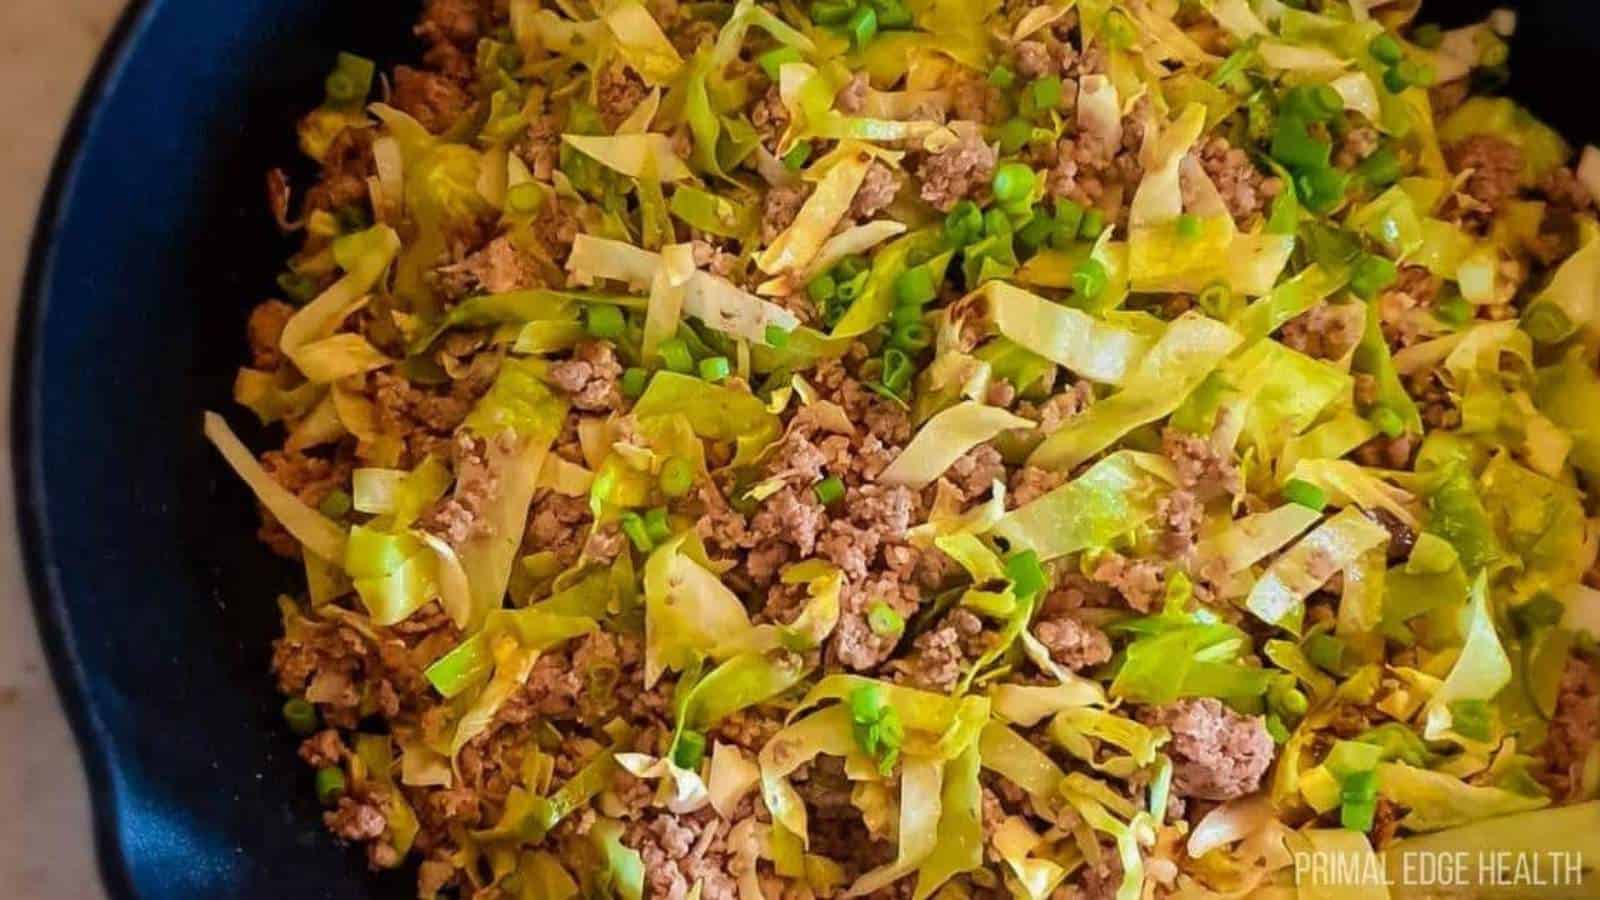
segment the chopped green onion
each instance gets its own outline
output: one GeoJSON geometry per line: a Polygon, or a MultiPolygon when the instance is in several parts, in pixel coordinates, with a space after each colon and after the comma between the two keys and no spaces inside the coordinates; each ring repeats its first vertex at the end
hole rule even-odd
{"type": "Polygon", "coordinates": [[[1297,192],[1305,208],[1315,214],[1323,214],[1334,211],[1343,201],[1351,179],[1350,174],[1333,167],[1325,167],[1306,171],[1296,179],[1297,192]]]}
{"type": "Polygon", "coordinates": [[[1526,602],[1511,608],[1510,614],[1513,624],[1520,635],[1529,636],[1539,629],[1558,624],[1564,616],[1565,606],[1547,590],[1540,590],[1526,602]]]}
{"type": "Polygon", "coordinates": [[[1182,213],[1175,221],[1175,225],[1178,236],[1185,240],[1192,240],[1200,237],[1202,230],[1200,219],[1195,215],[1188,213],[1182,213]]]}
{"type": "Polygon", "coordinates": [[[649,371],[640,367],[630,367],[623,372],[620,381],[620,388],[624,396],[631,398],[636,398],[642,395],[647,385],[649,378],[649,371]]]}
{"type": "Polygon", "coordinates": [[[849,19],[846,25],[846,30],[850,37],[852,46],[858,50],[862,49],[874,39],[878,30],[878,19],[876,11],[869,6],[863,6],[856,9],[849,19]]]}
{"type": "Polygon", "coordinates": [[[638,513],[630,510],[623,513],[620,517],[620,527],[623,533],[640,553],[649,553],[654,545],[644,521],[638,513]]]}
{"type": "Polygon", "coordinates": [[[868,624],[873,633],[882,636],[890,636],[897,635],[903,632],[905,624],[902,616],[882,601],[877,601],[868,609],[867,620],[868,624]]]}
{"type": "Polygon", "coordinates": [[[837,285],[835,297],[839,300],[848,303],[856,299],[865,286],[869,273],[863,270],[847,280],[840,281],[837,285]]]}
{"type": "Polygon", "coordinates": [[[869,267],[865,259],[859,255],[851,255],[842,259],[834,265],[833,273],[837,281],[844,281],[855,277],[861,273],[867,271],[869,267]]]}
{"type": "Polygon", "coordinates": [[[931,345],[933,337],[932,332],[928,325],[921,321],[915,321],[895,327],[891,333],[890,343],[895,347],[910,352],[921,351],[931,345]]]}
{"type": "Polygon", "coordinates": [[[1001,153],[1009,155],[1017,153],[1029,144],[1032,136],[1033,125],[1024,118],[1011,118],[1001,125],[998,132],[998,140],[1001,153]]]}
{"type": "Polygon", "coordinates": [[[339,489],[335,489],[325,496],[318,505],[319,511],[330,518],[341,519],[349,513],[353,505],[353,501],[349,493],[339,489]]]}
{"type": "Polygon", "coordinates": [[[1365,254],[1357,260],[1350,277],[1350,290],[1359,297],[1369,300],[1376,297],[1398,280],[1398,269],[1395,263],[1384,257],[1373,254],[1365,254]]]}
{"type": "Polygon", "coordinates": [[[1311,482],[1299,479],[1291,479],[1283,485],[1281,493],[1286,501],[1320,512],[1326,507],[1328,500],[1324,490],[1311,482]]]}
{"type": "Polygon", "coordinates": [[[845,23],[850,17],[855,8],[855,4],[849,0],[816,0],[811,4],[810,11],[811,20],[819,25],[839,25],[845,23]]]}
{"type": "Polygon", "coordinates": [[[1448,706],[1452,721],[1451,730],[1471,740],[1487,742],[1494,737],[1494,716],[1492,708],[1487,701],[1479,699],[1466,699],[1453,702],[1448,706]]]}
{"type": "Polygon", "coordinates": [[[590,305],[585,308],[585,330],[593,337],[610,340],[621,337],[625,329],[624,316],[618,307],[609,305],[590,305]]]}
{"type": "Polygon", "coordinates": [[[1012,70],[1003,65],[996,65],[990,72],[988,76],[989,83],[999,88],[1003,89],[1011,87],[1015,80],[1015,75],[1012,70]]]}
{"type": "Polygon", "coordinates": [[[1017,238],[1023,246],[1031,250],[1037,250],[1050,243],[1061,230],[1060,224],[1052,217],[1037,211],[1017,233],[1017,238]]]}
{"type": "Polygon", "coordinates": [[[1010,217],[1004,210],[997,208],[992,208],[984,214],[985,234],[990,237],[999,236],[1008,236],[1013,233],[1014,227],[1010,217]]]}
{"type": "Polygon", "coordinates": [[[899,393],[911,380],[915,370],[908,355],[900,349],[891,347],[884,352],[882,382],[892,392],[899,393]]]}
{"type": "Polygon", "coordinates": [[[675,456],[668,459],[663,465],[659,475],[659,482],[662,493],[669,498],[679,498],[688,494],[693,486],[696,474],[694,464],[687,458],[675,456]]]}
{"type": "Polygon", "coordinates": [[[1473,317],[1474,313],[1473,307],[1464,297],[1457,295],[1438,303],[1435,307],[1435,314],[1438,319],[1448,325],[1457,326],[1463,325],[1473,317]]]}
{"type": "Polygon", "coordinates": [[[829,476],[813,484],[813,491],[818,502],[826,506],[843,499],[845,492],[845,488],[840,478],[836,476],[829,476]]]}
{"type": "Polygon", "coordinates": [[[807,295],[814,303],[821,304],[833,298],[838,290],[835,280],[831,275],[824,273],[813,279],[807,286],[807,295]]]}
{"type": "Polygon", "coordinates": [[[1100,210],[1095,208],[1089,208],[1084,212],[1079,233],[1082,238],[1092,240],[1098,238],[1105,227],[1104,213],[1100,210]]]}
{"type": "Polygon", "coordinates": [[[906,270],[898,275],[894,282],[894,295],[896,303],[904,306],[919,307],[933,300],[938,294],[931,270],[924,264],[906,270]]]}
{"type": "Polygon", "coordinates": [[[700,360],[698,364],[699,375],[704,380],[712,382],[719,382],[727,378],[731,372],[731,366],[729,360],[723,356],[715,356],[700,360]]]}
{"type": "Polygon", "coordinates": [[[282,714],[291,731],[296,734],[303,737],[308,736],[315,732],[318,726],[318,716],[314,706],[308,701],[302,698],[294,697],[285,702],[282,708],[282,714]]]}
{"type": "Polygon", "coordinates": [[[673,763],[680,768],[691,771],[697,771],[703,761],[706,749],[706,736],[700,732],[690,729],[685,729],[680,735],[674,749],[673,756],[673,763]]]}
{"type": "Polygon", "coordinates": [[[1089,256],[1076,265],[1071,275],[1071,286],[1076,295],[1084,301],[1092,302],[1098,299],[1106,289],[1108,281],[1108,273],[1103,263],[1089,256]]]}
{"type": "Polygon", "coordinates": [[[1041,595],[1050,582],[1040,562],[1037,553],[1032,549],[1013,553],[1005,559],[1005,571],[1012,584],[1013,593],[1019,600],[1041,595]]]}
{"type": "Polygon", "coordinates": [[[1061,103],[1064,95],[1062,79],[1058,76],[1051,75],[1037,79],[1029,84],[1027,88],[1027,95],[1033,109],[1040,111],[1055,110],[1061,103]]]}
{"type": "Polygon", "coordinates": [[[667,511],[665,507],[656,507],[647,511],[643,520],[647,536],[654,543],[660,543],[672,537],[672,530],[667,511]]]}
{"type": "Polygon", "coordinates": [[[536,182],[528,181],[512,186],[507,190],[506,199],[506,207],[508,211],[521,215],[530,215],[536,212],[542,204],[543,198],[542,190],[536,182]]]}
{"type": "Polygon", "coordinates": [[[943,233],[946,241],[953,246],[962,247],[980,238],[984,227],[983,211],[971,200],[962,200],[956,204],[946,216],[943,228],[943,233]]]}
{"type": "Polygon", "coordinates": [[[1365,832],[1371,829],[1375,817],[1378,791],[1378,779],[1376,769],[1347,774],[1341,782],[1340,789],[1341,806],[1340,821],[1342,827],[1354,831],[1365,832]]]}
{"type": "Polygon", "coordinates": [[[778,82],[781,68],[784,64],[801,62],[803,58],[798,49],[788,46],[783,46],[760,55],[757,59],[759,65],[770,81],[778,82]]]}
{"type": "Polygon", "coordinates": [[[283,291],[287,299],[296,304],[304,304],[315,298],[318,293],[318,287],[315,281],[307,276],[291,271],[285,271],[278,276],[277,284],[283,291]]]}
{"type": "Polygon", "coordinates": [[[1303,648],[1306,655],[1317,666],[1327,671],[1338,674],[1343,671],[1346,645],[1342,639],[1328,634],[1315,634],[1307,638],[1303,648]]]}
{"type": "Polygon", "coordinates": [[[1078,236],[1083,225],[1085,210],[1081,205],[1069,199],[1063,198],[1055,202],[1054,211],[1056,221],[1060,224],[1062,232],[1070,239],[1078,236]]]}
{"type": "Polygon", "coordinates": [[[1311,134],[1304,120],[1292,115],[1279,117],[1271,142],[1270,155],[1281,164],[1288,168],[1307,170],[1320,170],[1328,167],[1331,156],[1331,147],[1327,142],[1320,140],[1311,134]]]}
{"type": "Polygon", "coordinates": [[[1400,43],[1391,34],[1383,33],[1374,38],[1369,44],[1368,50],[1372,57],[1386,66],[1395,64],[1404,58],[1404,52],[1400,43]]]}
{"type": "Polygon", "coordinates": [[[1265,716],[1265,728],[1275,744],[1284,744],[1289,740],[1290,733],[1277,713],[1265,716]]]}
{"type": "Polygon", "coordinates": [[[912,12],[902,0],[873,0],[873,6],[877,12],[879,29],[902,29],[911,27],[913,20],[912,12]]]}
{"type": "Polygon", "coordinates": [[[1404,421],[1398,413],[1388,407],[1380,406],[1373,410],[1369,418],[1382,434],[1392,439],[1400,437],[1405,431],[1404,421]]]}
{"type": "Polygon", "coordinates": [[[782,159],[784,166],[791,171],[798,171],[804,167],[809,158],[813,148],[809,141],[798,141],[782,159]]]}
{"type": "Polygon", "coordinates": [[[1396,153],[1390,147],[1380,147],[1357,166],[1356,171],[1370,185],[1381,188],[1394,184],[1400,179],[1403,173],[1401,163],[1396,153]]]}
{"type": "Polygon", "coordinates": [[[1309,701],[1306,695],[1299,689],[1290,684],[1281,689],[1270,691],[1269,696],[1269,701],[1276,710],[1287,720],[1296,720],[1305,714],[1309,707],[1309,701]]]}
{"type": "Polygon", "coordinates": [[[1029,200],[1034,189],[1036,181],[1035,171],[1023,163],[1011,162],[1003,164],[997,168],[993,176],[992,187],[995,199],[1002,204],[1009,205],[1029,200]]]}
{"type": "Polygon", "coordinates": [[[662,342],[658,350],[667,368],[672,371],[682,374],[688,374],[694,370],[694,359],[685,341],[681,338],[673,337],[662,342]]]}
{"type": "Polygon", "coordinates": [[[777,325],[767,325],[764,331],[764,341],[770,348],[781,349],[788,345],[790,337],[790,332],[777,325]]]}
{"type": "Polygon", "coordinates": [[[346,781],[343,773],[338,767],[327,767],[317,770],[315,777],[315,791],[319,802],[326,806],[333,807],[346,791],[346,781]]]}

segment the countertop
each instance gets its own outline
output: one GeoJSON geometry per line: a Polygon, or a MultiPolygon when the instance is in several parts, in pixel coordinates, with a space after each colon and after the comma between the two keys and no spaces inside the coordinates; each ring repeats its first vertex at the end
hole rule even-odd
{"type": "Polygon", "coordinates": [[[0,881],[9,896],[51,900],[90,900],[104,896],[93,854],[87,794],[77,752],[44,661],[22,576],[16,534],[9,431],[12,365],[18,296],[24,263],[40,199],[60,137],[85,77],[124,3],[119,0],[13,0],[0,7],[0,157],[0,313],[0,470],[0,637],[0,810],[0,881]]]}

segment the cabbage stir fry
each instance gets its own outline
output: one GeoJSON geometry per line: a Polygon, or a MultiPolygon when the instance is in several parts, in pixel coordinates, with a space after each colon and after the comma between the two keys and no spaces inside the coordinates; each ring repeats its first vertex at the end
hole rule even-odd
{"type": "MultiPolygon", "coordinates": [[[[1528,846],[1600,856],[1600,576],[1590,479],[1600,479],[1600,151],[1575,149],[1497,88],[1504,84],[1513,14],[1451,31],[1415,22],[1416,0],[816,0],[812,1],[429,0],[416,34],[428,45],[420,69],[341,55],[298,135],[317,172],[268,176],[271,212],[302,244],[248,326],[251,360],[234,389],[278,447],[257,456],[213,413],[204,430],[259,500],[264,542],[305,569],[305,590],[284,598],[272,664],[329,828],[383,869],[414,865],[421,898],[1092,898],[1333,896],[1294,881],[1297,852],[1336,853],[1379,872],[1411,847],[1451,853],[1528,846]]],[[[1370,881],[1346,897],[1407,896],[1370,881]]]]}

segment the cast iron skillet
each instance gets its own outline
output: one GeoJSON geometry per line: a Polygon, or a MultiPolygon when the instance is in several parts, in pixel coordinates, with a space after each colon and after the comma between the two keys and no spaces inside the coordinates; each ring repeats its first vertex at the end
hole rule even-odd
{"type": "MultiPolygon", "coordinates": [[[[79,102],[45,195],[24,288],[15,376],[15,473],[26,564],[44,644],[88,767],[102,875],[117,898],[414,897],[410,874],[368,875],[362,853],[340,852],[321,826],[307,769],[297,761],[268,672],[269,642],[279,632],[274,595],[296,589],[301,574],[256,543],[251,498],[200,437],[200,410],[222,409],[247,441],[263,446],[246,413],[229,405],[231,376],[244,357],[243,325],[248,309],[267,294],[289,248],[262,203],[264,171],[296,160],[292,122],[320,98],[320,83],[336,51],[345,48],[391,64],[417,55],[408,29],[419,4],[354,0],[151,0],[133,3],[116,28],[79,102]]],[[[1512,89],[1572,137],[1596,139],[1576,84],[1600,53],[1600,12],[1587,0],[1544,0],[1522,4],[1512,89]]],[[[1489,0],[1430,0],[1431,13],[1459,20],[1483,16],[1489,0]]]]}

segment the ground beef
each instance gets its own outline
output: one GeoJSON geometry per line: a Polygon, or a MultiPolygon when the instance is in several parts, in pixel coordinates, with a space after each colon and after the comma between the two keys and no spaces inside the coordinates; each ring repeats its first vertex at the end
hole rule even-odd
{"type": "Polygon", "coordinates": [[[958,139],[955,144],[939,152],[923,157],[916,170],[921,198],[941,211],[949,211],[959,201],[972,196],[987,185],[993,173],[997,159],[996,147],[985,142],[977,124],[972,122],[958,122],[952,127],[958,139]]]}
{"type": "Polygon", "coordinates": [[[424,55],[424,62],[434,69],[458,81],[466,81],[473,76],[474,56],[478,41],[487,29],[491,11],[490,4],[477,0],[428,0],[414,33],[431,45],[424,55]]]}
{"type": "Polygon", "coordinates": [[[624,368],[617,359],[614,348],[608,341],[582,341],[574,348],[573,357],[550,365],[549,376],[553,384],[567,394],[575,408],[588,412],[608,412],[619,407],[622,400],[618,382],[624,368]]]}
{"type": "Polygon", "coordinates": [[[351,206],[365,209],[369,200],[368,177],[376,173],[371,148],[373,140],[373,129],[345,127],[332,141],[323,157],[320,181],[307,192],[303,209],[307,213],[318,210],[332,212],[351,206]]]}
{"type": "Polygon", "coordinates": [[[387,820],[380,806],[370,801],[361,801],[349,796],[340,798],[336,809],[324,814],[324,821],[329,830],[342,839],[353,842],[371,841],[381,837],[387,826],[387,820]]]}
{"type": "Polygon", "coordinates": [[[847,213],[847,218],[859,222],[864,222],[871,219],[887,207],[894,199],[900,187],[900,180],[893,170],[880,160],[875,160],[868,169],[847,213]]]}
{"type": "Polygon", "coordinates": [[[1323,301],[1285,324],[1281,332],[1282,342],[1292,349],[1318,359],[1334,360],[1342,358],[1361,338],[1360,318],[1344,315],[1337,306],[1323,301]]]}
{"type": "Polygon", "coordinates": [[[1237,465],[1233,460],[1231,451],[1219,450],[1203,437],[1175,428],[1165,428],[1162,435],[1162,452],[1173,462],[1177,472],[1179,486],[1196,492],[1203,497],[1224,493],[1236,495],[1243,491],[1242,477],[1237,465]]]}
{"type": "Polygon", "coordinates": [[[514,146],[514,150],[528,167],[530,172],[537,181],[550,183],[559,163],[559,153],[561,145],[561,130],[559,122],[552,116],[547,115],[536,118],[514,146]]]}
{"type": "Polygon", "coordinates": [[[1244,150],[1234,147],[1225,137],[1213,136],[1204,141],[1193,154],[1206,174],[1213,181],[1229,212],[1237,222],[1246,223],[1260,215],[1266,204],[1282,190],[1281,180],[1260,171],[1244,150]]]}
{"type": "Polygon", "coordinates": [[[1378,130],[1368,126],[1360,126],[1349,130],[1341,140],[1334,161],[1336,166],[1343,169],[1352,169],[1378,149],[1382,140],[1378,130]]]}
{"type": "Polygon", "coordinates": [[[280,347],[283,329],[295,312],[295,308],[280,300],[267,300],[253,308],[247,322],[247,333],[253,367],[263,370],[276,370],[284,360],[280,347]]]}
{"type": "Polygon", "coordinates": [[[1058,430],[1069,421],[1090,407],[1095,399],[1092,385],[1086,381],[1077,381],[1070,389],[1057,393],[1038,405],[1025,402],[1018,406],[1018,414],[1039,422],[1038,433],[1048,436],[1058,430]]]}
{"type": "Polygon", "coordinates": [[[1402,348],[1418,342],[1427,336],[1414,311],[1430,309],[1437,297],[1442,284],[1442,280],[1421,266],[1405,266],[1400,268],[1397,282],[1378,296],[1378,308],[1381,331],[1387,343],[1393,348],[1402,348]]]}
{"type": "Polygon", "coordinates": [[[1452,170],[1458,173],[1471,172],[1463,188],[1463,193],[1473,201],[1490,211],[1498,210],[1504,203],[1515,197],[1523,163],[1521,151],[1517,146],[1500,137],[1486,134],[1473,136],[1446,148],[1446,156],[1452,170]]]}
{"type": "Polygon", "coordinates": [[[419,386],[396,374],[380,371],[371,374],[366,391],[377,409],[380,433],[403,436],[407,452],[402,456],[401,464],[410,467],[433,452],[448,452],[448,444],[455,430],[465,418],[487,386],[460,380],[444,386],[419,386]]]}
{"type": "Polygon", "coordinates": [[[848,83],[837,92],[834,99],[834,105],[839,111],[848,115],[859,115],[864,108],[870,87],[866,74],[861,72],[856,72],[848,83]]]}
{"type": "Polygon", "coordinates": [[[438,535],[457,548],[476,538],[493,533],[485,515],[498,487],[498,475],[486,463],[487,442],[460,430],[453,445],[456,482],[452,494],[438,503],[419,520],[419,527],[438,535]]]}
{"type": "Polygon", "coordinates": [[[1032,502],[1065,483],[1066,479],[1065,473],[1029,466],[1025,466],[1012,472],[1007,499],[1008,507],[1018,507],[1032,502]]]}
{"type": "Polygon", "coordinates": [[[348,752],[338,729],[329,728],[320,731],[302,741],[298,751],[301,758],[307,765],[320,769],[340,765],[348,752]]]}
{"type": "Polygon", "coordinates": [[[954,688],[963,674],[982,654],[989,645],[982,620],[969,611],[958,607],[947,614],[937,626],[917,636],[913,642],[910,654],[895,663],[895,671],[905,683],[934,692],[947,693],[954,688]]]}
{"type": "Polygon", "coordinates": [[[1582,771],[1591,749],[1600,737],[1600,673],[1593,664],[1581,657],[1575,656],[1569,659],[1560,684],[1555,715],[1551,721],[1547,739],[1538,752],[1547,765],[1546,782],[1561,801],[1575,798],[1581,786],[1582,771]]]}
{"type": "Polygon", "coordinates": [[[1078,61],[1077,53],[1069,43],[1048,43],[1041,40],[1030,39],[1017,42],[1013,48],[1014,60],[1017,74],[1031,80],[1053,75],[1060,75],[1068,72],[1078,61]]]}
{"type": "Polygon", "coordinates": [[[994,125],[1003,119],[1008,110],[1003,93],[980,73],[964,73],[964,77],[958,76],[950,88],[951,99],[950,114],[956,120],[974,122],[985,125],[994,125]]]}
{"type": "Polygon", "coordinates": [[[776,152],[780,138],[789,125],[790,119],[788,111],[784,105],[777,85],[773,85],[750,108],[751,122],[766,148],[771,152],[776,152]]]}
{"type": "Polygon", "coordinates": [[[1128,149],[1129,130],[1125,121],[1123,147],[1110,146],[1086,132],[1060,139],[1042,161],[1051,166],[1046,178],[1046,191],[1052,197],[1071,200],[1085,206],[1096,206],[1112,187],[1136,185],[1143,174],[1136,149],[1128,149]]]}
{"type": "Polygon", "coordinates": [[[1164,598],[1165,587],[1163,565],[1155,560],[1129,558],[1114,552],[1105,552],[1098,557],[1090,574],[1091,579],[1112,589],[1133,609],[1142,613],[1147,613],[1156,608],[1164,598]]]}
{"type": "Polygon", "coordinates": [[[1173,735],[1167,749],[1173,761],[1173,788],[1180,796],[1213,801],[1228,801],[1256,791],[1274,758],[1274,744],[1261,717],[1240,716],[1212,697],[1180,700],[1168,706],[1146,709],[1141,716],[1149,724],[1166,726],[1173,735]]]}
{"type": "Polygon", "coordinates": [[[867,621],[868,612],[876,603],[883,603],[903,618],[907,617],[919,606],[920,594],[915,587],[899,581],[890,576],[883,576],[864,582],[848,581],[841,591],[841,617],[827,644],[827,655],[830,660],[854,671],[868,671],[882,663],[893,651],[899,640],[900,635],[881,635],[873,631],[867,621]]]}
{"type": "Polygon", "coordinates": [[[1109,637],[1099,629],[1068,613],[1048,617],[1042,616],[1034,623],[1033,632],[1056,662],[1075,672],[1110,661],[1112,649],[1109,637]]]}
{"type": "MultiPolygon", "coordinates": [[[[260,461],[269,476],[307,505],[315,507],[332,492],[348,483],[353,464],[348,458],[341,457],[333,460],[301,452],[274,450],[263,454],[260,461]]],[[[300,545],[281,525],[266,507],[258,504],[261,520],[258,537],[279,555],[299,559],[300,545]]]]}
{"type": "Polygon", "coordinates": [[[543,286],[536,262],[506,237],[498,237],[460,261],[436,270],[434,278],[444,294],[452,298],[463,297],[473,293],[499,294],[543,286]]]}
{"type": "Polygon", "coordinates": [[[390,99],[391,105],[415,118],[424,128],[433,133],[443,132],[456,122],[472,103],[472,97],[453,80],[433,72],[398,65],[394,71],[394,83],[390,99]]]}
{"type": "Polygon", "coordinates": [[[770,243],[792,224],[803,205],[809,193],[809,188],[803,184],[776,186],[768,190],[763,199],[762,212],[762,235],[765,242],[770,243]]]}
{"type": "Polygon", "coordinates": [[[1176,488],[1157,500],[1155,520],[1161,530],[1160,541],[1163,554],[1174,559],[1185,559],[1197,542],[1205,510],[1203,503],[1195,490],[1176,488]]]}
{"type": "Polygon", "coordinates": [[[615,62],[602,69],[597,76],[596,89],[598,111],[607,129],[613,131],[629,116],[648,93],[647,85],[634,70],[622,62],[615,62]]]}
{"type": "Polygon", "coordinates": [[[587,497],[571,497],[546,491],[535,495],[524,543],[525,547],[531,551],[551,551],[564,564],[570,564],[578,558],[592,518],[587,497]]]}
{"type": "Polygon", "coordinates": [[[1004,483],[1007,476],[1004,460],[997,449],[986,443],[973,448],[955,461],[945,474],[968,500],[987,494],[996,481],[1004,483]]]}
{"type": "Polygon", "coordinates": [[[623,839],[624,844],[638,851],[645,870],[646,896],[654,900],[683,900],[698,882],[701,900],[737,900],[739,895],[737,882],[731,873],[727,840],[728,826],[708,808],[682,817],[653,809],[629,828],[623,839]]]}

